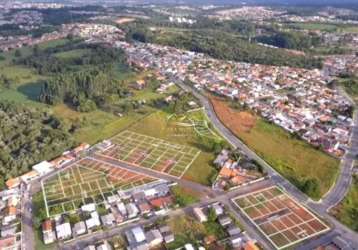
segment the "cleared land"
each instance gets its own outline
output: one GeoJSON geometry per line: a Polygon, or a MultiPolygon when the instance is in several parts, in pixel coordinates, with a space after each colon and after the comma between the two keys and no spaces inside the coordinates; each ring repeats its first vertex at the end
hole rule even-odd
{"type": "Polygon", "coordinates": [[[110,196],[119,191],[124,191],[146,184],[156,181],[154,178],[141,174],[133,172],[91,159],[85,158],[74,164],[69,168],[59,173],[54,177],[42,183],[42,188],[48,216],[53,216],[78,209],[81,205],[95,202],[96,204],[103,202],[106,197],[110,196]]]}
{"type": "Polygon", "coordinates": [[[282,249],[296,244],[306,239],[313,237],[329,230],[329,227],[305,208],[296,202],[277,187],[273,186],[268,188],[234,198],[233,201],[239,207],[241,211],[264,235],[275,247],[277,249],[282,249]]]}
{"type": "Polygon", "coordinates": [[[358,176],[354,174],[352,185],[349,191],[346,196],[343,200],[339,205],[332,209],[331,213],[341,222],[349,227],[353,230],[357,232],[358,232],[358,219],[357,221],[358,215],[358,176]]]}
{"type": "Polygon", "coordinates": [[[186,172],[183,178],[200,183],[204,185],[211,185],[211,179],[215,179],[217,172],[213,165],[213,160],[215,159],[215,155],[203,142],[199,140],[195,131],[191,128],[186,128],[185,131],[179,131],[173,126],[168,118],[172,115],[162,111],[158,111],[148,116],[128,128],[131,131],[162,139],[172,143],[183,145],[196,148],[201,151],[201,152],[186,172]]]}
{"type": "Polygon", "coordinates": [[[138,166],[147,168],[180,178],[184,175],[187,170],[200,153],[198,149],[182,145],[172,143],[159,139],[130,131],[124,131],[110,140],[115,144],[115,146],[101,153],[105,156],[134,164],[138,166]]]}
{"type": "Polygon", "coordinates": [[[216,99],[212,99],[215,111],[218,115],[221,121],[236,135],[267,162],[285,177],[297,185],[303,180],[308,179],[316,179],[319,184],[319,194],[312,197],[317,199],[327,192],[334,182],[336,178],[339,168],[339,161],[321,151],[314,148],[303,140],[297,139],[281,128],[275,125],[269,123],[258,117],[247,112],[235,110],[229,107],[229,103],[216,99]]]}

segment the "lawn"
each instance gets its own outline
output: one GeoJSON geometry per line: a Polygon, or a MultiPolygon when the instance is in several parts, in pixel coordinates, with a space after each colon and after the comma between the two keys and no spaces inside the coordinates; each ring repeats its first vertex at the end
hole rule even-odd
{"type": "Polygon", "coordinates": [[[169,114],[163,111],[158,111],[148,116],[139,122],[135,123],[133,126],[129,127],[129,130],[154,137],[166,140],[174,143],[186,145],[200,149],[202,151],[186,172],[183,178],[197,182],[206,185],[211,185],[210,179],[217,174],[212,162],[215,158],[215,154],[206,148],[197,138],[193,129],[188,131],[188,130],[183,134],[178,133],[173,127],[168,124],[168,120],[169,114]]]}
{"type": "Polygon", "coordinates": [[[227,103],[217,100],[213,102],[216,110],[220,118],[224,123],[230,129],[247,145],[252,149],[281,174],[298,186],[303,180],[312,179],[316,179],[319,184],[319,194],[312,195],[316,200],[326,193],[335,181],[339,168],[339,161],[325,153],[314,148],[303,140],[297,139],[283,129],[260,118],[247,112],[241,112],[231,109],[227,103]],[[251,121],[247,118],[251,116],[251,121]]]}
{"type": "Polygon", "coordinates": [[[341,203],[336,207],[332,209],[331,213],[341,222],[346,225],[353,230],[357,232],[358,232],[358,176],[354,174],[352,184],[348,193],[341,203]]]}
{"type": "Polygon", "coordinates": [[[85,49],[76,49],[72,50],[63,52],[56,53],[55,56],[60,59],[74,59],[79,58],[89,52],[89,50],[85,49]]]}

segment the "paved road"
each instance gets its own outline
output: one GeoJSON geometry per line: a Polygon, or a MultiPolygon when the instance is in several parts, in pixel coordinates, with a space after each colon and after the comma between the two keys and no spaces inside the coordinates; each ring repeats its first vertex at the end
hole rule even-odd
{"type": "Polygon", "coordinates": [[[323,196],[322,202],[328,210],[336,205],[344,198],[348,191],[351,183],[355,157],[358,152],[358,112],[356,109],[353,116],[354,124],[355,124],[352,128],[351,136],[350,141],[350,146],[344,156],[341,160],[340,168],[340,172],[338,177],[334,186],[324,198],[323,196]]]}
{"type": "MultiPolygon", "coordinates": [[[[239,216],[239,219],[241,219],[241,215],[237,211],[229,200],[237,196],[241,195],[273,185],[270,180],[265,180],[253,184],[249,186],[245,186],[241,188],[231,192],[227,194],[222,194],[209,199],[204,199],[199,202],[184,208],[174,210],[170,210],[165,216],[175,217],[176,216],[191,213],[193,207],[204,206],[216,202],[220,202],[226,205],[234,214],[239,216]]],[[[95,233],[78,238],[70,242],[64,243],[60,248],[65,250],[76,249],[76,248],[81,249],[85,246],[92,244],[100,240],[108,239],[114,236],[122,233],[126,230],[136,225],[143,225],[155,222],[155,221],[164,216],[154,216],[146,220],[143,218],[138,221],[131,223],[125,225],[120,227],[116,227],[108,230],[95,233]]],[[[246,228],[249,235],[254,238],[257,239],[264,244],[265,249],[274,249],[271,245],[267,244],[265,239],[259,234],[248,225],[245,220],[240,220],[246,228]]],[[[120,162],[119,164],[115,164],[115,166],[125,168],[120,162]]]]}
{"type": "MultiPolygon", "coordinates": [[[[321,216],[325,217],[331,224],[334,228],[335,232],[343,237],[345,241],[349,242],[352,249],[358,249],[358,237],[356,233],[340,223],[334,218],[328,214],[327,210],[332,206],[340,202],[344,197],[349,187],[351,180],[351,167],[353,164],[353,157],[352,152],[357,152],[358,146],[358,127],[354,126],[351,138],[351,146],[348,153],[344,157],[342,165],[342,171],[337,180],[336,184],[324,198],[322,201],[318,202],[313,201],[292,184],[283,177],[267,163],[242,142],[220,121],[207,97],[200,93],[192,87],[185,84],[181,81],[177,79],[172,79],[175,83],[183,89],[192,93],[200,101],[204,108],[208,117],[216,128],[227,141],[236,148],[240,149],[250,157],[255,160],[265,168],[274,183],[284,188],[289,193],[299,201],[307,206],[321,216]]],[[[356,114],[353,118],[356,126],[358,123],[358,119],[356,114]]]]}

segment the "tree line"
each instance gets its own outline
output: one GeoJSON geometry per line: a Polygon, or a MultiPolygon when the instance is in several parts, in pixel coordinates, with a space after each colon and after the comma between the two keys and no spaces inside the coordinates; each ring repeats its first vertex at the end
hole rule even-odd
{"type": "Polygon", "coordinates": [[[36,108],[31,108],[15,103],[2,101],[0,104],[0,148],[0,187],[4,186],[4,180],[14,177],[29,171],[31,166],[44,159],[50,159],[59,155],[68,148],[73,146],[73,142],[69,133],[64,128],[63,123],[55,117],[48,113],[36,108]]]}

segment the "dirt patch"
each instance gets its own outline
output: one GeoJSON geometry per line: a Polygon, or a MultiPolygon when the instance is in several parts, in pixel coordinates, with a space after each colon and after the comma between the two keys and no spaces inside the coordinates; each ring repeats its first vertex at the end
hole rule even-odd
{"type": "Polygon", "coordinates": [[[118,24],[123,24],[135,21],[136,20],[135,18],[123,17],[124,18],[119,18],[114,21],[118,24]]]}
{"type": "Polygon", "coordinates": [[[210,100],[213,105],[215,111],[222,122],[230,129],[234,132],[236,133],[245,132],[250,132],[251,129],[255,126],[256,122],[256,117],[250,113],[245,111],[238,111],[234,110],[228,106],[225,102],[217,98],[210,98],[210,100]]]}

